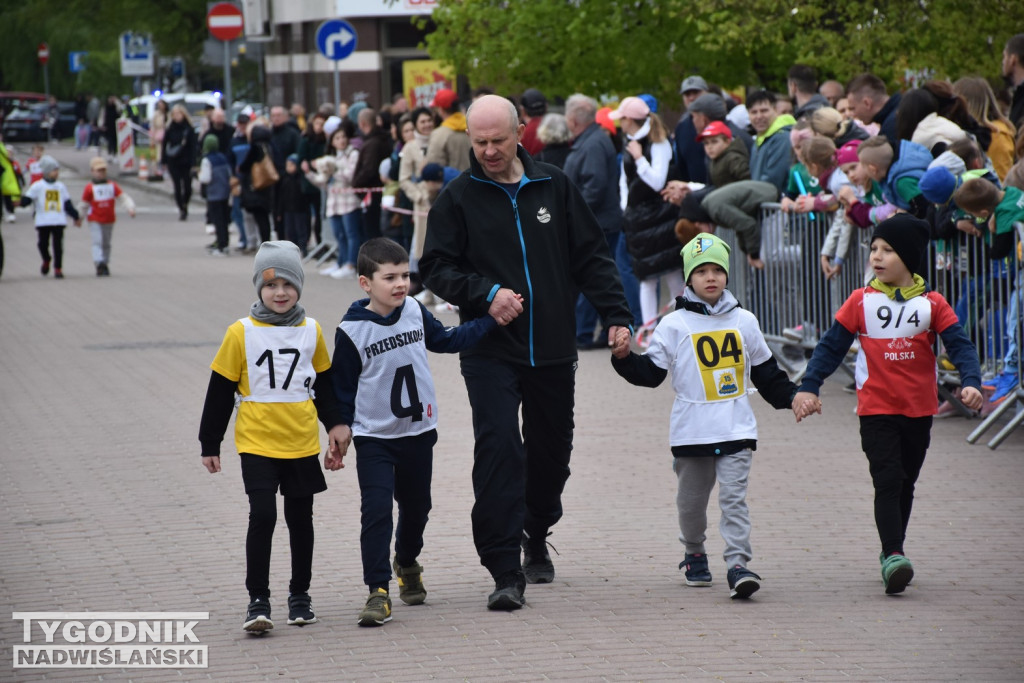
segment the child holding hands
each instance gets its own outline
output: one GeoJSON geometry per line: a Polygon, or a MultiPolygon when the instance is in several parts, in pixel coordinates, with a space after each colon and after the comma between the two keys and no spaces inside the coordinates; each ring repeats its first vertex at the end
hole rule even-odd
{"type": "Polygon", "coordinates": [[[836,370],[856,337],[860,340],[856,379],[862,448],[866,454],[875,491],[874,516],[883,549],[880,556],[882,581],[887,594],[902,593],[915,573],[904,553],[904,543],[912,507],[915,485],[929,444],[932,418],[937,409],[936,360],[933,348],[936,333],[940,336],[950,359],[959,371],[962,387],[961,402],[977,411],[982,405],[980,364],[976,352],[945,298],[929,289],[921,275],[929,239],[929,224],[906,214],[898,214],[878,224],[871,241],[870,260],[875,276],[867,287],[854,291],[836,314],[834,324],[817,344],[793,406],[798,420],[822,409],[818,395],[823,381],[836,370]]]}
{"type": "Polygon", "coordinates": [[[498,325],[490,315],[448,328],[408,295],[410,284],[409,252],[390,238],[373,238],[360,247],[357,259],[358,282],[368,297],[352,303],[337,329],[332,371],[334,391],[340,404],[342,438],[332,445],[324,464],[330,471],[339,467],[350,441],[354,441],[361,498],[361,549],[364,581],[370,592],[356,622],[361,626],[378,627],[392,619],[392,604],[388,590],[393,569],[403,602],[411,606],[424,603],[427,593],[422,580],[423,569],[417,560],[423,546],[423,535],[431,505],[432,448],[437,439],[437,405],[426,351],[455,353],[475,344],[498,325]],[[388,562],[392,535],[394,502],[399,506],[393,563],[388,562]]]}
{"type": "Polygon", "coordinates": [[[240,396],[234,441],[240,456],[242,477],[249,500],[249,523],[246,544],[246,585],[250,599],[242,629],[256,635],[272,629],[269,580],[272,539],[277,520],[276,494],[279,488],[284,499],[284,513],[290,537],[292,575],[289,588],[287,624],[300,626],[317,622],[308,592],[311,583],[314,536],[312,517],[313,497],[327,488],[318,459],[320,451],[318,417],[327,429],[333,455],[329,469],[340,469],[343,452],[336,447],[343,435],[329,381],[330,360],[319,324],[307,315],[298,302],[304,281],[300,250],[290,241],[263,242],[255,256],[253,281],[258,297],[247,316],[230,325],[211,366],[212,370],[199,432],[204,467],[211,473],[221,472],[220,445],[234,406],[236,393],[240,396]]]}
{"type": "Polygon", "coordinates": [[[754,315],[743,309],[727,289],[730,247],[713,233],[695,236],[681,251],[686,288],[674,311],[664,317],[655,329],[647,352],[641,356],[629,351],[625,330],[620,332],[611,362],[617,373],[636,386],[657,387],[671,373],[675,394],[670,427],[670,445],[679,482],[676,503],[685,558],[678,567],[685,570],[687,586],[712,586],[712,579],[705,550],[708,499],[717,479],[722,517],[720,528],[726,546],[724,555],[731,598],[747,598],[760,588],[761,577],[746,567],[753,556],[749,539],[751,526],[746,499],[747,482],[757,439],[757,426],[748,396],[752,383],[764,399],[779,410],[792,407],[796,387],[776,364],[754,315]]]}

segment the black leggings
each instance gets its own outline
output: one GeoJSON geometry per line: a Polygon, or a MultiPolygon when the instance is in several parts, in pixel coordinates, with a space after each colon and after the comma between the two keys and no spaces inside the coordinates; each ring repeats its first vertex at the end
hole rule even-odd
{"type": "MultiPolygon", "coordinates": [[[[251,598],[270,596],[269,580],[272,540],[277,521],[276,493],[272,491],[257,491],[249,494],[250,510],[246,549],[247,572],[246,587],[251,598]]],[[[291,594],[308,592],[311,580],[314,539],[314,531],[312,519],[313,495],[301,497],[284,496],[284,514],[289,533],[292,569],[289,590],[291,594]]]]}
{"type": "Polygon", "coordinates": [[[37,246],[43,261],[49,263],[51,260],[51,255],[49,247],[51,240],[53,247],[53,261],[54,269],[62,269],[63,244],[63,238],[65,226],[37,226],[38,239],[37,246]]]}
{"type": "Polygon", "coordinates": [[[189,202],[192,194],[191,169],[188,165],[171,164],[168,168],[172,181],[175,201],[181,214],[187,215],[189,202]]]}
{"type": "Polygon", "coordinates": [[[860,426],[862,447],[867,457],[875,493],[874,500],[874,515],[884,555],[902,552],[913,503],[916,483],[930,443],[931,416],[914,418],[897,415],[870,415],[860,417],[860,426]]]}

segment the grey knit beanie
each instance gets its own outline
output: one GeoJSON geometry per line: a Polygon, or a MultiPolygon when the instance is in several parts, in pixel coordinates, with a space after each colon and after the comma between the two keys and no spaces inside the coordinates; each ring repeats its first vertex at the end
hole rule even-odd
{"type": "Polygon", "coordinates": [[[265,283],[275,278],[280,277],[293,285],[301,296],[304,280],[304,274],[300,249],[291,241],[269,241],[261,244],[254,260],[254,270],[253,281],[258,297],[265,283]]]}
{"type": "Polygon", "coordinates": [[[59,164],[53,156],[49,155],[43,155],[39,160],[39,167],[41,172],[46,175],[60,168],[59,164]]]}

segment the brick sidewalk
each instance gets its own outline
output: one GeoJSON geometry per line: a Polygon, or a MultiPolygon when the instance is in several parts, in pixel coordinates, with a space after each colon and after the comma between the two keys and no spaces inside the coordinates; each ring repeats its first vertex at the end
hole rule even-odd
{"type": "MultiPolygon", "coordinates": [[[[1024,669],[1024,590],[1014,577],[1024,558],[1017,531],[1024,521],[1024,433],[1017,431],[996,452],[963,441],[977,421],[937,420],[906,546],[918,575],[904,596],[885,597],[880,586],[868,471],[859,443],[853,397],[831,382],[823,395],[826,413],[799,425],[755,397],[761,435],[749,495],[754,524],[752,568],[764,577],[763,589],[748,603],[729,600],[714,508],[708,537],[715,587],[686,588],[681,577],[670,453],[665,445],[672,392],[631,387],[613,374],[605,352],[587,352],[579,362],[574,470],[565,495],[566,516],[552,537],[557,577],[552,585],[527,587],[527,607],[516,613],[489,613],[484,600],[493,585],[478,562],[470,534],[472,426],[455,356],[431,356],[441,411],[434,479],[434,506],[423,555],[428,604],[409,608],[396,599],[394,621],[376,630],[354,625],[365,595],[359,560],[358,490],[351,453],[345,470],[327,475],[330,490],[316,499],[317,542],[312,593],[321,623],[302,628],[285,626],[288,569],[287,530],[280,519],[271,577],[276,628],[263,638],[243,634],[246,504],[236,459],[226,454],[224,473],[210,477],[199,463],[196,435],[211,360],[226,326],[245,313],[253,297],[249,258],[210,259],[199,219],[179,224],[170,198],[132,191],[143,210],[134,222],[122,217],[115,231],[111,278],[93,276],[86,230],[68,229],[64,282],[41,278],[28,216],[2,226],[8,260],[1,280],[0,387],[0,605],[1,611],[209,611],[195,633],[209,649],[209,670],[12,670],[12,648],[22,642],[20,623],[0,618],[0,680],[399,680],[779,680],[1020,680],[1024,669]]],[[[302,302],[333,340],[332,328],[358,291],[355,283],[308,275],[302,302]]],[[[86,160],[86,154],[58,148],[61,161],[86,160]]],[[[68,171],[63,178],[76,194],[83,182],[68,171]]]]}

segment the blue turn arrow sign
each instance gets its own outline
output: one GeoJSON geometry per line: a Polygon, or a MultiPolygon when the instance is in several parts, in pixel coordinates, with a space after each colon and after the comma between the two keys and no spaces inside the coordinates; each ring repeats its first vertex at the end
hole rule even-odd
{"type": "Polygon", "coordinates": [[[347,58],[355,51],[357,43],[357,36],[354,27],[344,20],[327,20],[321,24],[316,33],[316,41],[319,52],[328,59],[337,61],[347,58]]]}

